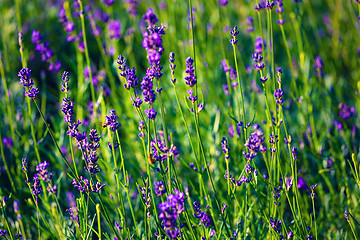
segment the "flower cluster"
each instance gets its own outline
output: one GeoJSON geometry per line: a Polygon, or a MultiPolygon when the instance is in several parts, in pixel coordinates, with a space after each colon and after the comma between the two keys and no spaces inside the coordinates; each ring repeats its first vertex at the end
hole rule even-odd
{"type": "Polygon", "coordinates": [[[64,7],[62,6],[61,6],[57,15],[61,24],[63,25],[64,31],[68,34],[66,39],[67,39],[68,42],[72,42],[74,41],[78,42],[81,40],[82,36],[82,32],[81,32],[78,34],[75,33],[74,27],[74,23],[68,19],[68,18],[66,15],[66,11],[64,7]]]}
{"type": "Polygon", "coordinates": [[[229,158],[229,153],[228,142],[226,138],[224,136],[221,141],[222,149],[222,150],[225,154],[225,160],[229,160],[230,156],[229,158]]]}
{"type": "Polygon", "coordinates": [[[250,160],[254,158],[257,154],[258,151],[263,152],[264,152],[268,149],[263,144],[265,140],[263,131],[261,129],[257,129],[257,130],[250,134],[250,135],[244,146],[246,146],[248,150],[248,152],[243,152],[243,153],[248,160],[250,160]]]}
{"type": "Polygon", "coordinates": [[[176,189],[175,189],[173,194],[169,194],[167,197],[167,201],[165,201],[159,204],[158,208],[160,209],[159,219],[161,220],[161,224],[170,239],[175,239],[182,236],[182,232],[181,231],[178,227],[178,220],[180,220],[180,215],[184,210],[185,194],[176,189]]]}
{"type": "Polygon", "coordinates": [[[250,16],[248,16],[246,22],[247,27],[248,25],[247,32],[248,32],[250,33],[255,31],[254,22],[254,18],[250,16]]]}
{"type": "Polygon", "coordinates": [[[31,78],[31,70],[27,68],[22,68],[18,73],[19,78],[20,76],[20,82],[25,88],[25,96],[27,96],[32,99],[34,99],[38,96],[39,92],[39,89],[37,88],[33,88],[34,82],[31,78]]]}
{"type": "Polygon", "coordinates": [[[84,176],[80,176],[77,182],[75,178],[74,177],[72,184],[81,192],[90,192],[97,193],[106,185],[99,182],[98,181],[95,185],[94,182],[91,180],[89,180],[82,177],[84,176]]]}
{"type": "Polygon", "coordinates": [[[165,28],[161,23],[161,27],[156,26],[155,23],[159,21],[151,8],[149,8],[147,12],[144,14],[143,19],[147,21],[149,26],[148,25],[147,31],[143,32],[143,39],[142,44],[143,48],[147,51],[147,58],[152,71],[153,71],[152,76],[158,79],[164,74],[161,72],[162,68],[160,65],[160,59],[163,52],[164,51],[163,46],[163,42],[162,37],[165,33],[165,28]]]}
{"type": "MultiPolygon", "coordinates": [[[[179,155],[179,153],[176,146],[172,145],[171,144],[170,149],[168,149],[166,148],[166,144],[163,132],[161,132],[159,133],[160,139],[158,136],[156,142],[155,140],[151,141],[150,146],[151,146],[151,150],[153,154],[153,158],[157,161],[162,161],[166,160],[168,156],[173,156],[175,157],[179,155]]],[[[170,136],[168,136],[169,142],[170,140],[170,136]]]]}
{"type": "Polygon", "coordinates": [[[338,113],[340,117],[344,120],[346,120],[352,118],[355,112],[355,108],[354,107],[350,107],[346,104],[341,103],[338,105],[339,111],[338,113]]]}
{"type": "Polygon", "coordinates": [[[176,83],[176,79],[174,77],[174,71],[176,67],[175,63],[174,65],[175,59],[175,54],[172,52],[170,52],[169,57],[169,62],[170,62],[169,66],[171,73],[172,77],[173,78],[169,80],[173,83],[171,84],[174,84],[176,83]]]}
{"type": "Polygon", "coordinates": [[[281,196],[281,191],[283,190],[281,186],[277,187],[279,188],[274,187],[272,193],[273,193],[274,203],[276,206],[280,206],[281,204],[281,202],[279,200],[281,196]]]}
{"type": "Polygon", "coordinates": [[[108,35],[110,39],[120,40],[121,30],[121,24],[120,20],[110,20],[107,24],[108,35]]]}
{"type": "Polygon", "coordinates": [[[41,60],[44,62],[48,62],[49,64],[49,70],[54,72],[56,73],[60,70],[61,66],[61,63],[58,61],[53,62],[54,53],[52,49],[49,48],[49,43],[48,41],[42,42],[43,37],[42,36],[39,31],[35,30],[33,30],[32,35],[32,43],[35,44],[36,44],[35,49],[35,51],[39,52],[41,56],[41,60]]]}
{"type": "Polygon", "coordinates": [[[274,97],[276,98],[276,102],[278,105],[282,105],[284,101],[284,99],[282,97],[284,93],[282,89],[283,88],[278,88],[280,89],[276,89],[274,93],[274,97]]]}
{"type": "Polygon", "coordinates": [[[103,123],[103,127],[107,127],[109,126],[112,131],[115,132],[121,125],[121,124],[117,122],[118,115],[117,117],[115,110],[110,110],[110,114],[108,117],[106,114],[105,118],[105,122],[103,123]]]}
{"type": "MultiPolygon", "coordinates": [[[[254,64],[254,69],[258,71],[263,69],[265,67],[265,63],[263,62],[263,58],[262,53],[265,47],[265,43],[261,37],[258,37],[255,42],[254,44],[255,46],[255,52],[252,56],[254,64]]],[[[267,78],[265,76],[260,79],[263,84],[266,82],[267,78]]]]}
{"type": "Polygon", "coordinates": [[[200,227],[201,225],[207,228],[210,226],[211,222],[211,220],[207,214],[207,213],[202,211],[201,208],[201,204],[198,202],[196,201],[193,203],[194,211],[193,215],[198,219],[199,219],[199,223],[200,227]]]}
{"type": "Polygon", "coordinates": [[[228,4],[228,0],[219,0],[219,6],[226,6],[228,4]]]}
{"type": "Polygon", "coordinates": [[[235,25],[233,29],[230,30],[230,34],[232,37],[233,38],[229,40],[232,45],[233,43],[233,45],[237,43],[238,39],[236,37],[239,33],[237,25],[235,25]]]}
{"type": "MultiPolygon", "coordinates": [[[[39,163],[36,168],[37,173],[38,172],[37,176],[38,180],[39,178],[48,184],[47,188],[48,192],[52,193],[56,193],[57,189],[57,187],[56,185],[52,186],[51,184],[51,180],[53,175],[53,173],[49,173],[48,169],[47,171],[47,166],[50,164],[45,161],[43,163],[39,163]]],[[[35,180],[35,175],[34,178],[35,180]]]]}
{"type": "Polygon", "coordinates": [[[190,87],[194,87],[197,82],[197,77],[195,75],[195,67],[193,66],[194,62],[194,60],[190,57],[189,56],[186,60],[186,68],[185,72],[186,76],[184,77],[185,81],[185,84],[189,86],[190,87]]]}
{"type": "Polygon", "coordinates": [[[149,109],[145,109],[144,111],[148,118],[148,119],[153,120],[155,120],[157,113],[158,112],[153,109],[155,108],[151,108],[149,109]]]}
{"type": "Polygon", "coordinates": [[[101,137],[100,138],[99,134],[96,129],[90,129],[89,137],[89,141],[85,141],[85,146],[83,146],[83,149],[85,149],[84,159],[87,163],[84,169],[90,173],[92,175],[93,175],[100,171],[100,170],[97,164],[98,158],[97,154],[97,150],[100,146],[99,142],[101,137]]]}
{"type": "Polygon", "coordinates": [[[279,19],[276,21],[279,25],[283,25],[286,21],[287,20],[282,18],[282,14],[284,10],[283,5],[283,0],[275,0],[276,9],[275,10],[278,15],[279,15],[279,19]]]}
{"type": "Polygon", "coordinates": [[[151,207],[151,202],[152,200],[151,195],[151,191],[150,187],[146,187],[147,183],[147,179],[145,182],[145,187],[140,187],[140,188],[142,199],[143,200],[145,205],[148,212],[147,214],[149,218],[150,213],[149,210],[151,207]]]}
{"type": "Polygon", "coordinates": [[[317,187],[318,184],[316,184],[311,186],[310,185],[311,192],[310,197],[313,199],[315,197],[316,193],[314,192],[316,187],[317,187]]]}
{"type": "Polygon", "coordinates": [[[74,223],[76,227],[80,227],[79,216],[79,211],[76,205],[76,200],[75,202],[74,196],[72,192],[68,192],[66,195],[66,200],[69,206],[69,208],[65,210],[70,214],[70,218],[74,223]]]}
{"type": "Polygon", "coordinates": [[[281,235],[282,230],[281,228],[282,224],[282,220],[280,219],[274,218],[270,217],[270,224],[272,229],[278,234],[279,234],[279,239],[290,239],[293,237],[293,233],[291,231],[289,232],[288,233],[286,238],[285,237],[282,233],[281,235]]]}
{"type": "Polygon", "coordinates": [[[155,194],[158,196],[162,196],[166,193],[166,189],[164,184],[163,181],[158,181],[160,182],[155,182],[155,194]]]}
{"type": "Polygon", "coordinates": [[[270,147],[270,151],[272,152],[276,152],[276,145],[279,140],[278,139],[278,135],[273,134],[275,133],[271,133],[269,134],[270,138],[269,142],[272,146],[270,147]]]}
{"type": "Polygon", "coordinates": [[[126,0],[126,1],[128,4],[127,12],[131,15],[133,16],[137,16],[138,15],[137,6],[138,6],[140,1],[138,0],[126,0]]]}
{"type": "Polygon", "coordinates": [[[153,89],[153,83],[152,78],[147,75],[145,75],[142,80],[141,83],[141,88],[143,91],[142,93],[144,98],[144,102],[151,104],[155,102],[156,98],[155,92],[153,89]]]}
{"type": "Polygon", "coordinates": [[[120,55],[117,62],[119,66],[118,68],[121,72],[120,71],[120,76],[124,77],[126,79],[126,83],[124,85],[125,89],[129,90],[131,88],[135,89],[138,85],[138,79],[135,72],[135,67],[132,68],[134,69],[130,69],[126,64],[126,59],[121,55],[120,55]]]}
{"type": "Polygon", "coordinates": [[[313,66],[314,70],[314,74],[318,76],[318,77],[322,77],[324,72],[323,69],[324,66],[321,56],[317,56],[316,58],[315,56],[315,62],[313,66]]]}

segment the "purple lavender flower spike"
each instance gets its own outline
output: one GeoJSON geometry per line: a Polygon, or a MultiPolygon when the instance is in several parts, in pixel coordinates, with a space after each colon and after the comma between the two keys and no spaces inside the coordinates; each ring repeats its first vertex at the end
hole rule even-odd
{"type": "Polygon", "coordinates": [[[239,33],[237,25],[235,25],[233,29],[230,30],[230,34],[233,38],[229,40],[231,44],[236,44],[238,40],[237,38],[236,40],[236,37],[239,33]]]}
{"type": "Polygon", "coordinates": [[[110,114],[109,116],[105,116],[105,122],[103,123],[103,127],[105,127],[109,126],[112,131],[115,132],[121,125],[121,124],[117,122],[118,115],[117,117],[115,110],[110,110],[110,114]]]}
{"type": "Polygon", "coordinates": [[[157,113],[154,109],[155,108],[151,108],[149,109],[145,109],[144,111],[146,115],[147,113],[147,117],[152,120],[155,120],[157,113]]]}
{"type": "Polygon", "coordinates": [[[197,82],[197,77],[195,75],[195,67],[193,66],[194,60],[190,57],[189,56],[186,60],[186,67],[185,74],[188,75],[184,77],[185,81],[185,84],[189,86],[190,87],[194,87],[197,82]]]}

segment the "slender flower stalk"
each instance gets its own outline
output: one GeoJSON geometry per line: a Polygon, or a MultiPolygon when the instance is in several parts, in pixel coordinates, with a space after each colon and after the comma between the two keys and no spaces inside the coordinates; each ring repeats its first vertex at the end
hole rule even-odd
{"type": "MultiPolygon", "coordinates": [[[[82,3],[82,0],[77,0],[77,2],[79,5],[80,10],[79,10],[81,22],[83,38],[84,46],[86,61],[88,67],[91,68],[90,58],[89,55],[87,39],[86,34],[85,24],[84,15],[84,11],[82,3]]],[[[91,93],[92,102],[94,107],[94,112],[96,115],[97,109],[97,105],[94,86],[92,72],[90,68],[89,73],[89,77],[91,93]]]]}
{"type": "MultiPolygon", "coordinates": [[[[231,42],[233,48],[233,52],[236,70],[237,74],[237,78],[239,87],[240,94],[240,98],[242,110],[239,109],[239,115],[241,111],[242,113],[242,117],[244,125],[246,126],[246,120],[245,111],[243,94],[242,85],[240,80],[240,76],[237,62],[236,49],[235,45],[237,42],[236,36],[239,34],[239,30],[238,32],[236,24],[233,29],[230,31],[230,35],[233,37],[230,41],[230,44],[231,42]]],[[[247,137],[247,130],[248,129],[244,128],[244,143],[247,137]]],[[[240,107],[240,102],[239,105],[240,107]]]]}

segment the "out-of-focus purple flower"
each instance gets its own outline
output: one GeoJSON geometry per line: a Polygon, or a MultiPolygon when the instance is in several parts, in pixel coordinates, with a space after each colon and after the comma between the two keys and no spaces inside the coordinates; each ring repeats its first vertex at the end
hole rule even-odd
{"type": "Polygon", "coordinates": [[[155,25],[158,21],[158,20],[157,16],[153,13],[153,9],[151,8],[150,7],[144,15],[143,14],[143,19],[147,22],[149,26],[151,26],[155,25]]]}
{"type": "Polygon", "coordinates": [[[323,68],[324,66],[321,56],[317,56],[316,58],[315,56],[315,62],[313,66],[314,70],[314,74],[318,76],[318,77],[322,77],[324,73],[323,68]]]}
{"type": "Polygon", "coordinates": [[[255,29],[254,24],[254,18],[250,16],[248,16],[246,22],[247,27],[248,25],[247,32],[251,33],[249,32],[254,32],[255,29]]]}
{"type": "Polygon", "coordinates": [[[101,0],[105,5],[109,7],[110,6],[116,1],[114,0],[101,0]]]}
{"type": "Polygon", "coordinates": [[[220,66],[224,71],[225,73],[229,71],[229,67],[227,63],[226,59],[222,59],[224,60],[221,60],[221,66],[220,66]]]}
{"type": "Polygon", "coordinates": [[[235,80],[237,78],[237,74],[236,70],[234,70],[231,66],[230,68],[230,76],[229,74],[230,79],[235,80]]]}
{"type": "Polygon", "coordinates": [[[349,118],[353,117],[354,113],[355,113],[355,109],[354,107],[350,107],[346,104],[340,103],[338,106],[339,110],[340,109],[338,113],[340,117],[343,117],[341,118],[345,120],[347,119],[351,119],[349,118]]]}
{"type": "Polygon", "coordinates": [[[137,7],[139,3],[139,0],[126,0],[126,1],[128,4],[127,12],[131,15],[133,16],[137,16],[138,14],[137,7]]]}
{"type": "Polygon", "coordinates": [[[118,40],[120,38],[121,34],[121,24],[120,20],[112,20],[108,22],[107,26],[108,32],[108,36],[109,34],[110,39],[114,39],[118,40]]]}
{"type": "Polygon", "coordinates": [[[228,0],[219,0],[219,5],[222,6],[226,6],[228,4],[228,0]]]}
{"type": "Polygon", "coordinates": [[[43,38],[39,31],[35,30],[33,30],[32,35],[32,42],[33,44],[37,44],[40,43],[43,38]]]}
{"type": "Polygon", "coordinates": [[[298,177],[297,182],[297,188],[301,190],[307,190],[308,188],[307,184],[304,178],[300,177],[298,177]]]}
{"type": "Polygon", "coordinates": [[[7,148],[11,148],[13,146],[13,142],[12,138],[8,138],[4,137],[2,140],[4,144],[7,148]]]}

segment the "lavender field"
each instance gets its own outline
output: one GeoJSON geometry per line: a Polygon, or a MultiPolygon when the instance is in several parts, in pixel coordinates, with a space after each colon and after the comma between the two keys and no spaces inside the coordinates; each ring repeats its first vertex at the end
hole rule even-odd
{"type": "Polygon", "coordinates": [[[104,239],[120,240],[183,239],[206,240],[287,239],[360,239],[360,5],[358,0],[140,0],[0,0],[0,239],[104,239]]]}

